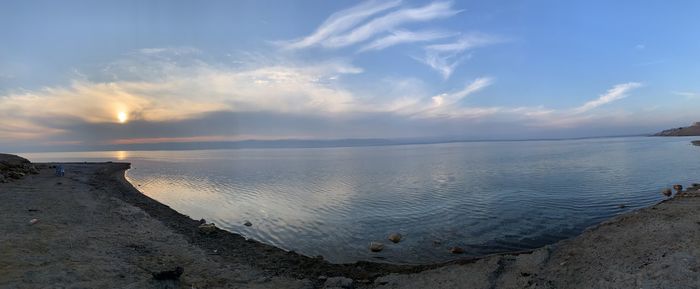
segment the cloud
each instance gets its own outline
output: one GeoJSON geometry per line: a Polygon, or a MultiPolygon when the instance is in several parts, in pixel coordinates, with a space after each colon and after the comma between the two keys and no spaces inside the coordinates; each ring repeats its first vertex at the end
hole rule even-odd
{"type": "Polygon", "coordinates": [[[441,74],[444,79],[448,79],[452,74],[456,67],[462,63],[466,59],[470,57],[469,55],[463,55],[465,51],[475,48],[494,44],[506,41],[505,39],[498,37],[481,33],[472,33],[461,37],[454,42],[439,44],[433,44],[425,47],[425,57],[414,57],[419,61],[427,65],[441,74]]]}
{"type": "Polygon", "coordinates": [[[418,79],[391,78],[381,82],[380,87],[362,91],[356,87],[347,87],[345,79],[364,71],[341,58],[314,63],[297,63],[293,61],[255,62],[228,66],[190,58],[184,61],[159,55],[167,51],[146,51],[112,63],[104,72],[109,77],[89,79],[76,74],[77,79],[65,85],[10,92],[0,96],[0,144],[33,140],[49,144],[119,144],[240,140],[248,138],[266,139],[295,137],[301,138],[393,137],[449,135],[481,123],[493,129],[496,124],[505,124],[504,131],[513,126],[546,129],[578,126],[603,119],[621,121],[632,116],[617,111],[613,116],[604,112],[592,113],[595,108],[622,98],[631,90],[642,85],[634,82],[616,85],[601,96],[578,107],[566,109],[552,109],[542,106],[520,107],[471,105],[465,100],[495,84],[494,78],[481,77],[468,81],[459,89],[450,92],[436,93],[418,79]],[[129,113],[129,122],[120,125],[116,117],[119,112],[129,113]]]}
{"type": "Polygon", "coordinates": [[[642,86],[642,83],[632,82],[621,84],[616,85],[598,98],[594,100],[588,102],[572,110],[576,113],[582,113],[596,108],[603,105],[627,97],[626,93],[634,89],[642,86]]]}
{"type": "Polygon", "coordinates": [[[329,17],[318,27],[314,33],[301,39],[285,42],[279,42],[285,49],[299,49],[317,45],[331,36],[344,32],[369,17],[386,10],[396,7],[401,4],[401,1],[367,1],[350,8],[339,11],[333,14],[329,17]]]}
{"type": "Polygon", "coordinates": [[[372,50],[381,50],[391,46],[406,43],[430,41],[454,36],[457,33],[440,31],[421,31],[415,32],[403,30],[397,30],[384,37],[379,38],[364,46],[359,50],[360,52],[372,50]]]}
{"type": "Polygon", "coordinates": [[[433,102],[439,107],[454,105],[455,104],[467,96],[473,93],[481,90],[489,86],[493,83],[493,79],[486,77],[481,77],[483,78],[478,78],[472,82],[466,85],[464,89],[454,93],[445,93],[432,97],[433,102]]]}
{"type": "Polygon", "coordinates": [[[687,99],[692,99],[699,98],[700,96],[700,94],[696,93],[697,92],[683,91],[672,91],[671,93],[675,95],[682,96],[686,98],[687,99]]]}
{"type": "Polygon", "coordinates": [[[352,30],[345,34],[331,37],[323,43],[324,46],[336,48],[351,45],[368,40],[375,35],[384,32],[393,30],[403,24],[413,22],[421,22],[450,17],[460,12],[459,10],[452,10],[452,2],[434,2],[422,7],[416,8],[407,8],[398,10],[372,20],[352,30]]]}
{"type": "Polygon", "coordinates": [[[336,49],[359,45],[358,52],[376,51],[400,44],[423,42],[433,43],[423,47],[426,55],[413,58],[425,64],[442,75],[443,79],[448,79],[459,64],[472,56],[464,53],[478,47],[485,46],[505,41],[506,39],[482,33],[473,33],[464,34],[456,32],[436,30],[437,29],[417,31],[401,27],[408,24],[419,22],[427,22],[435,20],[449,18],[458,14],[463,10],[453,9],[453,1],[436,1],[420,7],[409,8],[400,6],[400,2],[364,2],[354,7],[334,13],[310,35],[299,40],[276,42],[286,49],[298,49],[319,46],[331,49],[336,49]],[[433,42],[446,38],[455,38],[449,42],[437,44],[433,42]]]}
{"type": "Polygon", "coordinates": [[[311,34],[303,38],[289,41],[281,41],[275,42],[285,49],[299,49],[317,46],[328,48],[341,48],[374,40],[360,48],[360,52],[383,49],[387,47],[403,43],[431,41],[456,35],[452,32],[426,31],[411,31],[407,29],[400,29],[403,25],[415,22],[425,22],[453,16],[461,11],[452,9],[452,2],[433,2],[421,7],[413,8],[400,7],[402,1],[367,1],[350,8],[336,12],[330,16],[311,34]],[[382,16],[378,14],[390,11],[382,16]]]}
{"type": "Polygon", "coordinates": [[[217,111],[245,112],[250,111],[267,111],[281,113],[319,114],[344,113],[364,109],[352,93],[338,85],[338,76],[361,73],[362,69],[351,65],[341,60],[328,61],[304,65],[278,65],[242,68],[219,66],[197,61],[182,64],[158,57],[146,58],[130,61],[120,61],[112,65],[107,74],[119,73],[125,80],[96,81],[84,79],[77,79],[64,86],[47,87],[34,90],[9,92],[5,95],[0,96],[0,122],[4,123],[0,131],[0,138],[24,139],[39,138],[64,132],[60,124],[43,121],[49,119],[79,121],[90,123],[118,123],[118,113],[126,113],[130,121],[169,122],[196,117],[202,114],[217,111]]]}
{"type": "Polygon", "coordinates": [[[500,108],[487,108],[463,107],[459,103],[468,96],[480,91],[493,84],[493,79],[486,77],[480,77],[466,84],[464,88],[458,91],[450,93],[442,93],[431,97],[418,99],[401,99],[398,103],[394,103],[389,106],[394,113],[407,116],[421,118],[431,118],[438,117],[442,118],[475,117],[484,116],[486,112],[492,113],[500,110],[500,108]]]}

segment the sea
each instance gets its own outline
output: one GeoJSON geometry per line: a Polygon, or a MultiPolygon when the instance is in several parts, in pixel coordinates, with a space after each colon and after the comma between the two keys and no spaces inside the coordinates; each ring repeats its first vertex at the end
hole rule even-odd
{"type": "Polygon", "coordinates": [[[700,181],[700,147],[691,146],[691,137],[617,137],[567,140],[489,141],[407,145],[318,148],[278,148],[213,150],[62,152],[20,154],[34,162],[105,161],[131,162],[132,166],[126,173],[127,179],[143,193],[194,219],[205,219],[224,229],[258,241],[310,256],[321,256],[333,263],[368,261],[402,264],[426,264],[495,253],[528,250],[576,236],[587,228],[617,215],[655,204],[665,199],[660,190],[676,184],[686,185],[700,181]],[[370,242],[381,242],[386,246],[382,252],[374,253],[368,249],[370,242]],[[400,233],[404,238],[396,244],[386,240],[390,233],[400,233]],[[461,255],[450,254],[450,247],[462,247],[466,252],[461,255]]]}

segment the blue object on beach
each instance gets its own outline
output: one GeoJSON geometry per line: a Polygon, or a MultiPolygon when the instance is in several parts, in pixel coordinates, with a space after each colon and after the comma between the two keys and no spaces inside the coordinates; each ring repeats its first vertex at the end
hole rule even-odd
{"type": "Polygon", "coordinates": [[[65,175],[65,171],[63,166],[61,165],[57,165],[55,168],[55,175],[58,176],[63,176],[65,175]]]}

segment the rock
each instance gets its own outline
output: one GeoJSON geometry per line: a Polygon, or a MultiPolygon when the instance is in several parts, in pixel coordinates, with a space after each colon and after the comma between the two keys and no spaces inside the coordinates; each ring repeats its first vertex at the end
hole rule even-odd
{"type": "Polygon", "coordinates": [[[388,240],[389,240],[394,243],[397,243],[401,241],[402,237],[403,236],[399,233],[393,233],[388,236],[388,240]]]}
{"type": "Polygon", "coordinates": [[[326,280],[324,284],[324,288],[342,288],[349,289],[353,288],[353,280],[349,278],[343,277],[331,277],[326,280]]]}
{"type": "Polygon", "coordinates": [[[450,252],[453,254],[463,254],[465,252],[463,248],[456,246],[451,248],[450,247],[450,252]]]}
{"type": "Polygon", "coordinates": [[[4,175],[0,174],[0,183],[6,183],[7,181],[4,175]]]}
{"type": "Polygon", "coordinates": [[[677,191],[678,192],[682,191],[683,190],[683,186],[679,184],[675,184],[674,186],[673,184],[673,189],[677,191]]]}
{"type": "Polygon", "coordinates": [[[626,207],[626,205],[624,204],[620,204],[616,206],[621,209],[626,207]]]}
{"type": "Polygon", "coordinates": [[[153,278],[157,280],[178,280],[180,277],[184,272],[184,268],[179,266],[178,265],[175,269],[152,273],[153,278]]]}
{"type": "Polygon", "coordinates": [[[39,170],[35,167],[34,166],[30,166],[28,170],[29,173],[34,175],[39,174],[39,170]]]}
{"type": "Polygon", "coordinates": [[[244,226],[250,227],[251,225],[252,227],[252,223],[249,221],[245,221],[244,226]]]}
{"type": "Polygon", "coordinates": [[[383,250],[384,249],[384,245],[382,243],[378,242],[371,242],[369,247],[370,251],[375,252],[379,252],[383,250]]]}
{"type": "Polygon", "coordinates": [[[672,193],[671,189],[665,188],[667,189],[662,190],[662,194],[668,197],[669,197],[673,194],[672,193]]]}
{"type": "Polygon", "coordinates": [[[9,171],[7,174],[8,177],[14,179],[20,179],[25,176],[25,174],[21,172],[15,171],[9,171]]]}
{"type": "Polygon", "coordinates": [[[692,182],[691,187],[695,188],[700,187],[700,183],[693,183],[692,182]]]}
{"type": "Polygon", "coordinates": [[[39,219],[32,219],[29,221],[29,225],[33,225],[39,222],[39,219]]]}
{"type": "Polygon", "coordinates": [[[199,220],[200,224],[206,224],[206,220],[203,218],[199,220]]]}
{"type": "Polygon", "coordinates": [[[199,233],[207,235],[215,232],[217,229],[214,223],[211,223],[207,224],[203,224],[199,226],[198,225],[198,229],[199,233]]]}
{"type": "Polygon", "coordinates": [[[324,275],[320,275],[319,277],[318,275],[318,279],[324,281],[328,279],[328,277],[324,275]]]}

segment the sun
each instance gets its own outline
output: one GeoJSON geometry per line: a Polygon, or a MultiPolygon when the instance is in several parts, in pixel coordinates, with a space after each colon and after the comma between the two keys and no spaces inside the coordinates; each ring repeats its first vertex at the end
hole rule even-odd
{"type": "Polygon", "coordinates": [[[123,112],[118,112],[117,117],[119,123],[125,123],[128,119],[126,112],[121,111],[123,112]]]}

